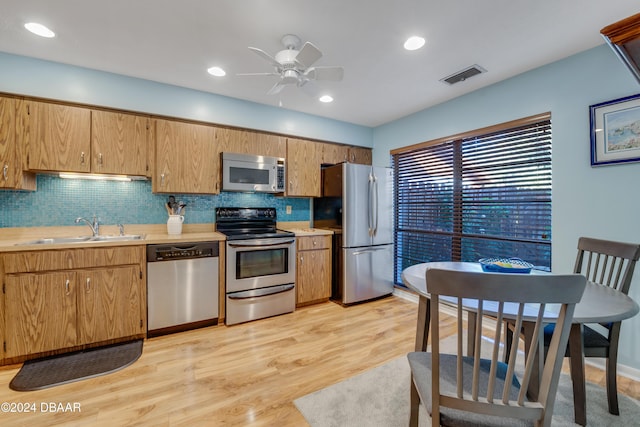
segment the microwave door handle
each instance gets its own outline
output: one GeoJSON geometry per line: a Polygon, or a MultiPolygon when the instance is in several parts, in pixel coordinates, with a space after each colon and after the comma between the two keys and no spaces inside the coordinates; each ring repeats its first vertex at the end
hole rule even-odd
{"type": "Polygon", "coordinates": [[[258,244],[252,243],[245,244],[239,243],[232,243],[230,242],[227,244],[231,247],[257,247],[257,248],[269,246],[276,246],[288,244],[295,242],[295,240],[288,240],[286,241],[282,241],[267,243],[262,243],[258,244]]]}

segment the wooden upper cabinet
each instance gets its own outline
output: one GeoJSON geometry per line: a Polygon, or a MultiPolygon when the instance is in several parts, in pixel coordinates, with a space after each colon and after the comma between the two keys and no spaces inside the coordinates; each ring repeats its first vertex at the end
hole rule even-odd
{"type": "Polygon", "coordinates": [[[342,145],[327,143],[321,143],[323,152],[322,157],[322,164],[336,164],[348,161],[349,157],[349,147],[342,145]]]}
{"type": "Polygon", "coordinates": [[[349,162],[354,163],[360,164],[371,165],[372,163],[372,151],[370,148],[362,147],[357,147],[351,146],[353,147],[349,147],[349,162]]]}
{"type": "Polygon", "coordinates": [[[282,158],[286,157],[286,138],[281,136],[251,131],[223,128],[216,128],[216,141],[220,152],[225,152],[245,154],[251,154],[276,157],[282,158]]]}
{"type": "Polygon", "coordinates": [[[347,162],[372,165],[372,153],[371,149],[363,147],[350,146],[328,143],[319,143],[322,147],[322,164],[335,164],[347,162]]]}
{"type": "Polygon", "coordinates": [[[25,135],[24,140],[27,146],[27,166],[29,170],[44,171],[91,172],[90,154],[91,110],[80,107],[34,101],[25,101],[24,113],[27,115],[26,120],[28,124],[24,128],[25,135]]]}
{"type": "Polygon", "coordinates": [[[36,190],[36,182],[35,175],[23,171],[22,160],[22,151],[23,145],[16,137],[19,128],[21,130],[21,123],[17,118],[17,111],[22,101],[18,99],[7,97],[0,97],[0,188],[28,190],[36,190]]]}
{"type": "Polygon", "coordinates": [[[287,186],[286,196],[321,197],[321,171],[320,167],[322,162],[322,145],[313,141],[291,138],[287,138],[286,174],[287,186]]]}
{"type": "Polygon", "coordinates": [[[15,186],[16,182],[15,170],[17,165],[16,151],[15,126],[15,116],[16,106],[14,98],[0,98],[0,188],[11,188],[15,186]]]}
{"type": "Polygon", "coordinates": [[[143,176],[147,175],[147,155],[150,118],[146,116],[113,112],[97,110],[92,110],[91,115],[91,133],[92,137],[91,154],[91,171],[95,173],[118,174],[143,176]]]}
{"type": "Polygon", "coordinates": [[[216,132],[213,126],[203,125],[177,121],[159,119],[155,121],[156,156],[155,161],[155,173],[153,179],[153,191],[161,193],[178,193],[215,194],[219,193],[220,172],[220,152],[217,146],[215,136],[216,132]]]}

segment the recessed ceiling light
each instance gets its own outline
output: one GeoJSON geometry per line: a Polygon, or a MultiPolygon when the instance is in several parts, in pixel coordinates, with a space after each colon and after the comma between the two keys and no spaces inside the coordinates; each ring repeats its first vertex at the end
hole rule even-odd
{"type": "Polygon", "coordinates": [[[412,36],[407,39],[404,44],[404,48],[407,50],[416,50],[421,48],[425,43],[425,39],[421,37],[417,36],[412,36]]]}
{"type": "Polygon", "coordinates": [[[41,24],[32,22],[30,23],[26,23],[24,26],[27,30],[37,35],[42,37],[51,38],[55,36],[55,33],[45,26],[41,24]]]}
{"type": "Polygon", "coordinates": [[[217,66],[212,67],[208,68],[208,73],[212,75],[217,77],[221,77],[226,75],[226,72],[221,68],[217,66]]]}
{"type": "Polygon", "coordinates": [[[320,97],[319,100],[320,101],[324,103],[329,103],[333,101],[333,98],[331,96],[327,95],[324,95],[320,97]]]}

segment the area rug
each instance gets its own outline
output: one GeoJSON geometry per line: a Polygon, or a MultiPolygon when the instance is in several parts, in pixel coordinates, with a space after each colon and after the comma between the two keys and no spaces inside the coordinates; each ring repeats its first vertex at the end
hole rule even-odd
{"type": "MultiPolygon", "coordinates": [[[[312,427],[407,427],[409,418],[409,410],[410,370],[406,357],[401,357],[371,370],[295,400],[294,404],[312,427]]],[[[640,402],[619,394],[620,417],[608,413],[606,390],[596,385],[586,382],[587,404],[587,423],[591,426],[626,426],[637,425],[640,418],[640,402]]],[[[571,381],[568,375],[562,374],[559,384],[552,422],[552,426],[577,426],[573,421],[573,398],[571,381]]],[[[420,427],[431,427],[431,420],[423,405],[420,405],[420,427]]]]}
{"type": "Polygon", "coordinates": [[[51,357],[26,361],[18,373],[9,384],[10,388],[17,391],[30,391],[43,389],[59,385],[103,375],[120,370],[134,363],[142,355],[143,339],[129,342],[51,357]]]}

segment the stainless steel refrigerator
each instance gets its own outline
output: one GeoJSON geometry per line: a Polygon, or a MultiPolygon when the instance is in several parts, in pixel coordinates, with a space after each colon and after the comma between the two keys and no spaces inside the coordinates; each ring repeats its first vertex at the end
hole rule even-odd
{"type": "Polygon", "coordinates": [[[332,297],[344,304],[359,302],[391,294],[394,288],[393,277],[394,264],[393,235],[393,203],[392,199],[393,179],[392,169],[356,164],[344,163],[323,169],[323,195],[342,198],[342,237],[334,240],[338,258],[334,265],[337,273],[332,297]]]}

